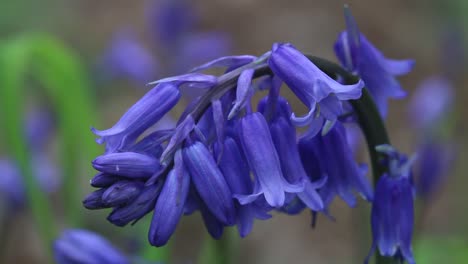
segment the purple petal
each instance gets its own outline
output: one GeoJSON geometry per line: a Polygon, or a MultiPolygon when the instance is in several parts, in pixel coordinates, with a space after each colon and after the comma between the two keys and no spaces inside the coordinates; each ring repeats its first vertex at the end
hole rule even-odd
{"type": "Polygon", "coordinates": [[[175,230],[184,210],[185,201],[188,195],[190,181],[190,177],[184,167],[182,157],[181,150],[175,153],[175,165],[174,169],[170,171],[167,177],[163,188],[156,204],[155,209],[151,223],[150,229],[148,234],[150,243],[155,246],[159,247],[165,245],[175,230]]]}
{"type": "Polygon", "coordinates": [[[227,184],[212,155],[206,147],[201,142],[196,142],[188,147],[184,148],[183,153],[184,161],[191,176],[191,178],[201,198],[211,212],[223,223],[229,225],[234,223],[235,214],[233,201],[231,192],[227,184]]]}
{"type": "Polygon", "coordinates": [[[274,146],[272,138],[269,131],[267,122],[260,113],[254,113],[246,116],[242,119],[240,124],[239,135],[245,155],[250,167],[254,174],[259,184],[260,192],[263,193],[268,204],[274,207],[281,207],[285,201],[285,192],[299,192],[303,187],[289,184],[284,178],[281,170],[279,158],[274,146]]]}
{"type": "Polygon", "coordinates": [[[245,105],[250,99],[253,93],[251,84],[254,71],[254,69],[247,69],[242,72],[239,77],[237,84],[236,95],[236,99],[235,103],[228,116],[228,120],[234,117],[245,105]]]}
{"type": "Polygon", "coordinates": [[[157,159],[153,157],[146,155],[138,153],[130,152],[119,152],[115,153],[111,153],[100,156],[93,160],[92,164],[95,169],[100,171],[106,173],[132,178],[148,178],[154,174],[160,167],[160,165],[157,159]]]}
{"type": "Polygon", "coordinates": [[[219,67],[224,67],[228,68],[233,67],[239,67],[244,65],[250,63],[256,59],[257,57],[249,55],[240,55],[236,56],[229,56],[221,57],[199,66],[192,69],[190,72],[199,72],[210,68],[219,67]]]}
{"type": "Polygon", "coordinates": [[[101,144],[105,142],[106,144],[106,151],[111,152],[117,149],[122,148],[126,145],[134,141],[147,129],[156,123],[178,102],[180,95],[178,88],[171,84],[160,84],[152,89],[128,110],[112,128],[100,131],[92,128],[93,133],[101,137],[101,138],[96,141],[101,144]]]}

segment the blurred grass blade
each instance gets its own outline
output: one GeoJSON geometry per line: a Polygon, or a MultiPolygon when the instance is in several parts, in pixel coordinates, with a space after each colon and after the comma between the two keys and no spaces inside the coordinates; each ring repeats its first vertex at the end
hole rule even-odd
{"type": "Polygon", "coordinates": [[[30,53],[29,44],[21,40],[9,42],[0,47],[0,109],[2,125],[5,135],[5,142],[11,156],[16,161],[22,172],[24,185],[26,191],[27,199],[42,238],[44,239],[45,245],[50,245],[55,236],[55,233],[52,212],[48,203],[46,195],[40,189],[39,185],[36,181],[31,163],[30,153],[24,137],[23,124],[23,108],[25,96],[25,91],[23,84],[24,75],[27,69],[28,60],[30,53]]]}
{"type": "Polygon", "coordinates": [[[81,218],[85,209],[81,206],[82,194],[80,190],[80,175],[92,175],[91,166],[78,162],[84,160],[89,161],[99,153],[99,146],[94,142],[92,133],[90,131],[90,125],[95,124],[95,106],[87,76],[77,57],[71,51],[67,49],[58,41],[48,36],[38,35],[32,40],[32,75],[41,82],[52,102],[59,121],[59,130],[62,168],[64,205],[68,224],[72,226],[80,226],[81,218]],[[81,168],[89,168],[84,170],[81,168]]]}

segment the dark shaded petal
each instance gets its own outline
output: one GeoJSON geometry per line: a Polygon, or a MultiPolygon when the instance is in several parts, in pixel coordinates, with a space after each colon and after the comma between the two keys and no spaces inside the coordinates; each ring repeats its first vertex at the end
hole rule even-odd
{"type": "Polygon", "coordinates": [[[100,172],[94,176],[90,181],[91,186],[96,187],[108,187],[118,181],[126,179],[126,178],[123,177],[110,174],[100,172]]]}
{"type": "Polygon", "coordinates": [[[82,202],[84,207],[91,210],[98,209],[107,208],[111,207],[102,201],[102,196],[103,194],[106,190],[106,188],[102,188],[102,189],[97,190],[89,194],[82,202]]]}
{"type": "Polygon", "coordinates": [[[168,174],[163,188],[156,204],[148,236],[150,243],[155,246],[161,246],[165,245],[175,230],[178,223],[184,211],[184,207],[188,194],[190,181],[190,177],[184,167],[181,150],[175,153],[175,167],[168,174]]]}
{"type": "Polygon", "coordinates": [[[185,140],[195,127],[195,122],[192,116],[189,113],[182,122],[177,125],[176,129],[164,151],[161,155],[161,163],[165,165],[166,164],[168,163],[171,158],[172,160],[171,154],[173,154],[177,145],[181,144],[183,140],[185,140]]]}
{"type": "Polygon", "coordinates": [[[162,185],[159,181],[155,185],[145,186],[139,195],[134,200],[127,204],[127,205],[115,208],[107,218],[109,221],[118,226],[124,226],[132,221],[134,223],[144,216],[152,210],[153,210],[158,196],[161,190],[162,185]]]}
{"type": "Polygon", "coordinates": [[[206,146],[199,142],[196,142],[191,145],[183,149],[184,162],[191,175],[191,178],[201,198],[211,212],[223,223],[229,225],[234,223],[235,217],[234,205],[232,199],[232,195],[226,182],[212,155],[206,147],[206,146]]]}
{"type": "Polygon", "coordinates": [[[123,180],[125,181],[120,181],[114,184],[108,188],[102,195],[101,199],[107,206],[112,207],[122,205],[127,203],[135,198],[139,194],[143,187],[143,183],[138,181],[127,181],[123,180]]]}

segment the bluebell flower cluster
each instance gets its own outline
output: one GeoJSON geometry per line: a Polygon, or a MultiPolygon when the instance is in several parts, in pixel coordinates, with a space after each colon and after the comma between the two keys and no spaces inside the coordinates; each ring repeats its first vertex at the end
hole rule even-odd
{"type": "Polygon", "coordinates": [[[224,227],[236,225],[242,238],[250,233],[255,219],[269,219],[272,209],[293,215],[305,209],[328,214],[329,205],[335,197],[339,197],[352,207],[357,203],[356,194],[371,202],[373,198],[373,191],[366,176],[367,168],[355,161],[340,119],[345,112],[344,107],[347,101],[360,98],[364,84],[360,80],[353,84],[342,84],[326,74],[290,43],[275,43],[272,50],[259,57],[248,55],[223,57],[194,68],[190,73],[158,80],[153,88],[126,112],[114,126],[106,130],[94,130],[99,144],[105,144],[106,152],[91,163],[99,172],[91,181],[92,186],[99,188],[84,200],[84,206],[90,209],[113,208],[108,220],[120,227],[134,222],[154,210],[148,238],[151,245],[162,246],[169,240],[182,216],[199,210],[208,231],[216,239],[222,235],[224,227]],[[188,105],[174,128],[146,132],[163,118],[179,101],[181,88],[203,90],[204,94],[188,105]],[[305,116],[298,116],[285,98],[280,95],[283,82],[309,109],[305,116]],[[205,74],[202,72],[213,67],[226,68],[225,73],[219,76],[205,74]],[[267,95],[254,107],[252,97],[257,91],[267,91],[267,95]],[[298,137],[298,128],[306,131],[298,137]]]}
{"type": "Polygon", "coordinates": [[[82,229],[67,229],[62,232],[59,238],[54,241],[53,248],[54,258],[57,264],[68,264],[72,263],[87,264],[99,264],[103,263],[124,264],[129,264],[131,263],[130,259],[103,237],[93,232],[82,229]]]}
{"type": "MultiPolygon", "coordinates": [[[[335,51],[344,68],[322,59],[306,55],[289,43],[275,43],[270,50],[260,56],[246,55],[220,57],[194,68],[187,73],[158,80],[151,83],[154,87],[132,106],[111,128],[105,130],[91,129],[97,137],[97,143],[105,145],[105,152],[92,161],[92,166],[99,172],[91,179],[91,186],[98,188],[84,199],[83,204],[88,209],[113,208],[107,219],[118,227],[133,224],[146,215],[153,213],[147,239],[154,246],[164,246],[175,231],[182,216],[200,212],[208,233],[217,240],[221,237],[225,227],[236,226],[241,237],[247,236],[252,230],[255,219],[264,220],[271,218],[274,211],[294,215],[306,210],[312,212],[314,225],[317,214],[323,214],[331,218],[330,205],[338,197],[350,207],[356,207],[359,198],[372,203],[372,217],[373,244],[369,257],[377,247],[381,255],[415,263],[411,248],[413,221],[413,198],[414,190],[411,169],[413,161],[390,146],[382,120],[387,115],[387,99],[403,97],[405,93],[397,81],[396,76],[408,73],[415,63],[411,60],[393,60],[385,58],[359,31],[348,9],[344,9],[348,29],[341,33],[335,45],[335,51]],[[370,149],[376,188],[374,192],[367,175],[368,167],[354,159],[358,139],[345,128],[358,124],[362,128],[370,149]],[[181,113],[173,127],[154,130],[180,101],[182,91],[193,91],[197,94],[181,113]],[[285,92],[296,97],[308,111],[301,115],[284,96],[285,92]],[[214,68],[222,69],[220,75],[206,74],[214,68]],[[372,147],[381,144],[376,150],[372,147]]],[[[176,31],[160,32],[160,42],[175,43],[179,41],[178,32],[187,32],[187,23],[194,18],[188,16],[173,22],[176,31]]],[[[173,6],[172,12],[187,12],[182,6],[173,6]]],[[[182,58],[191,57],[182,52],[182,58]]]]}
{"type": "Polygon", "coordinates": [[[391,257],[405,261],[409,264],[416,264],[413,256],[411,243],[414,220],[414,188],[412,182],[412,173],[411,168],[415,157],[409,158],[405,155],[398,152],[390,145],[380,145],[376,149],[386,155],[383,161],[388,169],[388,172],[381,176],[376,186],[374,200],[372,205],[371,222],[373,241],[370,253],[365,262],[368,263],[370,255],[378,248],[381,255],[391,257]]]}

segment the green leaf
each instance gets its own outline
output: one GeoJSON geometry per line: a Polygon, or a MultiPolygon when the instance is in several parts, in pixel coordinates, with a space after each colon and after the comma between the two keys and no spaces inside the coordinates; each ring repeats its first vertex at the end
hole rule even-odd
{"type": "Polygon", "coordinates": [[[462,238],[454,237],[445,237],[441,236],[439,237],[433,236],[435,237],[427,237],[419,240],[416,245],[415,250],[415,256],[417,263],[431,264],[450,263],[468,263],[468,242],[463,240],[462,238]]]}

